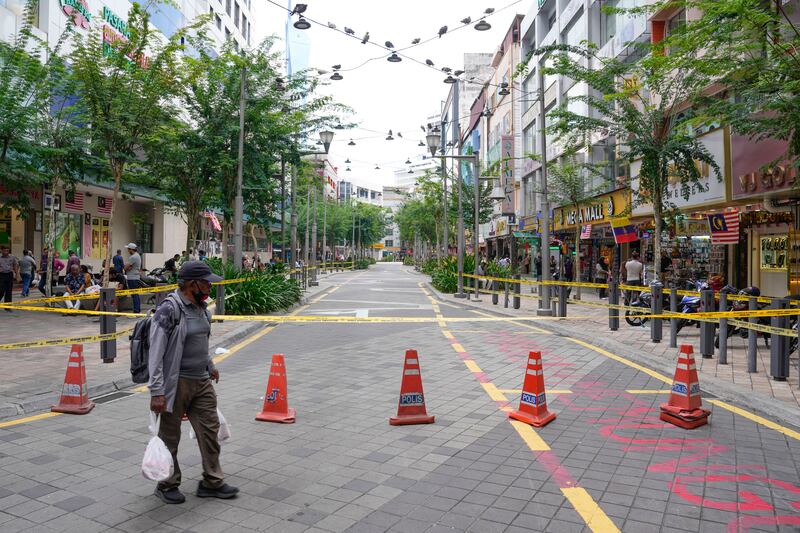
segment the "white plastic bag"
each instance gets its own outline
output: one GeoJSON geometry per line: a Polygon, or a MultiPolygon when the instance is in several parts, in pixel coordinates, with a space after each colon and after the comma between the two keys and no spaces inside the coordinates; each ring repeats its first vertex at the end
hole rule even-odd
{"type": "MultiPolygon", "coordinates": [[[[218,431],[218,442],[221,444],[231,438],[231,434],[230,427],[223,415],[219,409],[217,409],[218,419],[219,419],[220,427],[218,431]]],[[[195,441],[196,437],[194,430],[190,425],[189,430],[189,438],[195,441]]]]}
{"type": "Polygon", "coordinates": [[[156,415],[151,410],[149,428],[152,436],[146,448],[142,463],[142,473],[144,477],[153,481],[164,481],[168,479],[172,476],[174,467],[172,456],[165,444],[158,436],[158,432],[160,425],[160,415],[156,415]]]}

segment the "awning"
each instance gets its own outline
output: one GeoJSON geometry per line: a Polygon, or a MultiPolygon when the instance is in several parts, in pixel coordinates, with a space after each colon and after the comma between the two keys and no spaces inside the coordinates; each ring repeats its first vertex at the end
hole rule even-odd
{"type": "Polygon", "coordinates": [[[518,238],[529,239],[539,239],[539,237],[529,232],[521,231],[516,231],[514,232],[513,233],[514,237],[518,238]]]}

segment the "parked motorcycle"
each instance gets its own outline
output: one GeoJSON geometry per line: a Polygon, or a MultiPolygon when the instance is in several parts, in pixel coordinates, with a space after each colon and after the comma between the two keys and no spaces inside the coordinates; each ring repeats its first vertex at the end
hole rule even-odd
{"type": "MultiPolygon", "coordinates": [[[[628,306],[642,308],[642,311],[626,309],[625,314],[625,321],[631,326],[644,326],[650,319],[642,316],[651,314],[652,291],[644,291],[640,292],[640,293],[628,306]]],[[[667,291],[662,292],[662,309],[668,310],[670,305],[670,297],[667,291]]]]}
{"type": "MultiPolygon", "coordinates": [[[[748,328],[743,328],[729,324],[727,328],[727,337],[730,338],[737,335],[743,339],[748,339],[751,330],[748,328]]],[[[744,299],[740,300],[738,299],[731,302],[731,311],[747,311],[749,308],[749,301],[744,299]]],[[[753,286],[743,289],[737,293],[741,296],[750,297],[756,297],[760,296],[760,288],[753,286]]],[[[765,346],[769,349],[770,337],[770,333],[755,331],[756,335],[763,337],[765,346]]],[[[770,317],[759,317],[756,323],[764,325],[770,325],[770,317]]],[[[719,348],[719,342],[720,336],[718,330],[714,342],[714,347],[719,348]]],[[[768,304],[758,303],[756,308],[760,310],[766,308],[768,304]]],[[[795,338],[794,342],[797,342],[795,338]]]]}
{"type": "MultiPolygon", "coordinates": [[[[683,296],[678,304],[678,309],[680,313],[688,316],[678,319],[677,332],[679,332],[685,327],[693,325],[696,327],[700,327],[700,321],[690,318],[689,315],[698,313],[701,304],[701,300],[699,296],[683,296]]],[[[708,289],[708,285],[705,281],[695,280],[691,282],[693,286],[687,290],[700,291],[708,289]]]]}

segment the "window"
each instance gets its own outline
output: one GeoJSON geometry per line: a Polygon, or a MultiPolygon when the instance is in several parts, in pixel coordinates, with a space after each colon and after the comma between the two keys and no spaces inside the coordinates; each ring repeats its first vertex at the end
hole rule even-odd
{"type": "Polygon", "coordinates": [[[247,44],[250,45],[250,41],[251,33],[250,29],[251,29],[250,23],[248,21],[247,28],[247,44]]]}
{"type": "Polygon", "coordinates": [[[243,37],[247,38],[248,32],[248,22],[243,12],[242,15],[242,24],[241,28],[243,37]]]}
{"type": "Polygon", "coordinates": [[[613,13],[607,12],[605,8],[612,8],[616,8],[620,0],[608,0],[603,7],[605,7],[601,12],[601,40],[602,38],[601,46],[604,45],[615,36],[617,29],[617,14],[613,13]]]}
{"type": "Polygon", "coordinates": [[[231,36],[231,34],[230,30],[226,27],[225,28],[225,36],[226,40],[229,40],[231,36]]]}
{"type": "Polygon", "coordinates": [[[524,154],[536,154],[535,138],[536,140],[536,125],[535,121],[530,125],[524,129],[523,134],[524,154]]]}
{"type": "Polygon", "coordinates": [[[666,28],[666,36],[668,37],[672,35],[682,27],[686,24],[686,12],[684,8],[667,21],[666,28]]]}
{"type": "Polygon", "coordinates": [[[215,16],[215,21],[217,28],[221,30],[222,28],[222,22],[221,18],[217,13],[215,16]]]}
{"type": "Polygon", "coordinates": [[[235,5],[234,18],[233,16],[234,23],[237,28],[240,26],[240,8],[238,2],[235,5]]]}
{"type": "Polygon", "coordinates": [[[231,0],[226,0],[226,12],[230,17],[231,13],[231,0]]]}
{"type": "Polygon", "coordinates": [[[153,253],[153,224],[145,223],[141,223],[136,226],[135,230],[136,237],[135,241],[138,246],[138,251],[141,253],[153,253]]]}
{"type": "Polygon", "coordinates": [[[209,6],[209,12],[212,16],[214,14],[214,10],[213,6],[209,6]]]}
{"type": "Polygon", "coordinates": [[[522,89],[523,93],[522,98],[522,106],[523,112],[527,111],[535,104],[538,93],[536,83],[537,85],[537,76],[533,68],[523,83],[522,89]]]}
{"type": "Polygon", "coordinates": [[[386,240],[385,242],[385,246],[388,247],[394,247],[394,241],[392,240],[386,240]]]}
{"type": "Polygon", "coordinates": [[[556,11],[554,10],[549,14],[548,19],[548,31],[553,28],[556,24],[556,11]]]}

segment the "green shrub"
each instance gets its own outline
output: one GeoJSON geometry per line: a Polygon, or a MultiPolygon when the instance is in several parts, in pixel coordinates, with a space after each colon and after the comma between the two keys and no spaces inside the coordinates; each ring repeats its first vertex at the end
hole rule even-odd
{"type": "Polygon", "coordinates": [[[434,270],[438,267],[439,259],[431,258],[424,262],[422,266],[422,270],[424,274],[432,275],[434,270]]]}
{"type": "MultiPolygon", "coordinates": [[[[446,293],[453,293],[457,291],[458,287],[458,271],[457,258],[454,256],[450,256],[441,261],[438,266],[435,267],[431,273],[432,284],[438,291],[446,293]]],[[[469,274],[474,273],[474,256],[465,256],[464,261],[463,272],[469,274]]],[[[473,278],[463,277],[464,287],[472,287],[474,282],[473,278]]]]}
{"type": "Polygon", "coordinates": [[[355,269],[358,270],[364,270],[368,269],[371,264],[374,264],[374,259],[371,263],[369,259],[370,258],[360,258],[362,259],[357,259],[355,263],[355,269]]]}
{"type": "Polygon", "coordinates": [[[412,256],[405,256],[403,260],[403,265],[408,266],[414,266],[414,260],[412,256]]]}
{"type": "Polygon", "coordinates": [[[285,310],[301,300],[301,290],[299,285],[294,279],[287,279],[284,265],[280,265],[260,271],[242,271],[233,267],[231,263],[223,264],[220,258],[212,258],[207,261],[213,272],[227,279],[246,278],[241,283],[224,285],[226,295],[225,308],[226,314],[235,315],[251,315],[264,314],[280,310],[285,310]]]}

